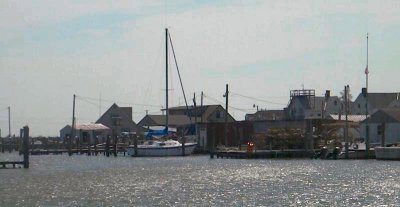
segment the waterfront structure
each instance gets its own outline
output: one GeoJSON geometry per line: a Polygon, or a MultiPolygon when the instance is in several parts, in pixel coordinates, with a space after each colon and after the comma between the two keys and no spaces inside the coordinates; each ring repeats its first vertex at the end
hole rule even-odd
{"type": "Polygon", "coordinates": [[[137,125],[132,119],[132,107],[120,107],[116,104],[114,103],[96,122],[96,123],[105,125],[106,126],[112,130],[112,134],[115,135],[120,135],[124,133],[136,133],[140,132],[140,128],[137,125]]]}
{"type": "Polygon", "coordinates": [[[293,120],[316,119],[323,119],[330,114],[339,114],[342,108],[340,99],[336,96],[330,96],[330,92],[328,89],[326,92],[325,97],[315,96],[315,90],[311,89],[305,90],[294,90],[290,91],[290,100],[288,106],[284,109],[285,113],[286,120],[293,120]]]}
{"type": "Polygon", "coordinates": [[[366,123],[368,123],[369,129],[369,135],[371,144],[379,145],[383,141],[385,145],[395,144],[396,143],[400,143],[400,108],[384,108],[382,109],[378,109],[373,113],[366,120],[362,121],[360,125],[361,130],[361,136],[365,136],[366,127],[366,123]]]}
{"type": "Polygon", "coordinates": [[[269,121],[280,120],[284,120],[285,117],[284,110],[260,110],[253,114],[246,114],[245,116],[245,120],[248,121],[269,121]]]}
{"type": "Polygon", "coordinates": [[[354,114],[361,115],[365,114],[367,105],[368,107],[368,114],[373,114],[376,110],[384,108],[400,107],[400,101],[399,92],[385,93],[368,93],[368,105],[367,103],[367,99],[365,95],[365,88],[363,88],[363,90],[358,96],[353,103],[351,109],[351,113],[354,114]]]}
{"type": "MultiPolygon", "coordinates": [[[[111,129],[108,127],[102,124],[98,123],[84,123],[82,124],[76,124],[75,127],[74,132],[75,130],[75,136],[79,138],[84,143],[95,143],[94,137],[95,138],[97,138],[97,142],[104,142],[106,137],[106,136],[111,134],[111,129]]],[[[71,136],[71,125],[67,125],[61,129],[60,132],[60,138],[63,140],[67,139],[66,138],[71,136]]]]}

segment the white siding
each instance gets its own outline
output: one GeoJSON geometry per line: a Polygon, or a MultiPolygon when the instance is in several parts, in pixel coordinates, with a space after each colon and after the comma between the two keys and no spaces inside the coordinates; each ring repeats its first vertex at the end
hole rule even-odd
{"type": "MultiPolygon", "coordinates": [[[[387,144],[396,143],[400,143],[400,123],[386,123],[385,130],[385,143],[387,144]]],[[[381,135],[378,135],[378,127],[382,124],[374,123],[368,123],[370,129],[369,132],[370,143],[380,143],[381,141],[381,135]]],[[[362,123],[360,127],[361,136],[364,137],[366,132],[365,123],[362,123]]]]}

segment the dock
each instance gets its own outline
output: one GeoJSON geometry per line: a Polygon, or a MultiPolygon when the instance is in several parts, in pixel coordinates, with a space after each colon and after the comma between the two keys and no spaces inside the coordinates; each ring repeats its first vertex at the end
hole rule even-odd
{"type": "Polygon", "coordinates": [[[16,166],[21,165],[19,166],[24,167],[24,162],[22,161],[3,161],[1,162],[0,163],[0,168],[3,168],[4,169],[11,165],[13,167],[11,168],[16,168],[16,166]]]}
{"type": "Polygon", "coordinates": [[[222,158],[243,159],[255,159],[276,158],[311,158],[314,154],[314,152],[312,152],[302,149],[288,149],[286,150],[259,150],[251,152],[235,150],[220,151],[212,152],[211,151],[210,156],[212,159],[215,155],[216,157],[217,158],[222,158]]]}

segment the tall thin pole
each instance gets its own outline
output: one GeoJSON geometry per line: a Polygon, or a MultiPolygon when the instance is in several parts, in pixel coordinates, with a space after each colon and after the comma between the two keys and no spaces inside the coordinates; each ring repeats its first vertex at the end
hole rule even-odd
{"type": "Polygon", "coordinates": [[[99,95],[99,119],[101,115],[101,101],[102,103],[101,98],[101,92],[99,95]]]}
{"type": "Polygon", "coordinates": [[[344,133],[345,141],[345,158],[348,159],[349,159],[349,151],[348,134],[348,93],[349,85],[345,86],[345,129],[344,133]]]}
{"type": "Polygon", "coordinates": [[[165,61],[166,67],[166,98],[166,116],[165,127],[168,134],[168,118],[169,114],[168,109],[168,28],[165,28],[165,41],[166,57],[165,61]]]}
{"type": "MultiPolygon", "coordinates": [[[[203,110],[203,90],[201,93],[201,110],[203,110]]],[[[201,117],[201,122],[203,122],[203,114],[201,117]]]]}
{"type": "Polygon", "coordinates": [[[228,143],[228,137],[227,132],[228,134],[228,128],[227,124],[228,120],[228,92],[229,94],[228,88],[228,84],[226,84],[226,89],[225,96],[226,102],[225,111],[226,109],[225,114],[225,144],[227,147],[228,143]]]}
{"type": "Polygon", "coordinates": [[[366,158],[369,158],[370,142],[369,137],[369,133],[368,116],[368,82],[368,76],[369,72],[368,65],[368,32],[367,35],[367,44],[366,61],[366,67],[365,71],[366,79],[366,96],[365,94],[366,102],[365,106],[366,108],[366,142],[366,158]]]}
{"type": "Polygon", "coordinates": [[[11,110],[9,105],[8,110],[8,117],[9,131],[9,138],[11,138],[11,125],[10,116],[11,118],[10,114],[10,110],[11,110]]]}
{"type": "Polygon", "coordinates": [[[70,133],[71,135],[70,139],[68,141],[68,151],[70,157],[72,154],[72,139],[76,138],[75,137],[75,102],[76,96],[77,95],[73,94],[73,107],[72,122],[71,133],[70,133]]]}

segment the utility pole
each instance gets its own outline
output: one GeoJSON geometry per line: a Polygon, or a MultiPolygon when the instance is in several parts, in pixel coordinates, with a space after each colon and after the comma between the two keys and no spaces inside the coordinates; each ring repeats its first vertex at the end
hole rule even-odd
{"type": "MultiPolygon", "coordinates": [[[[203,97],[204,95],[202,90],[201,95],[201,108],[203,111],[203,97]]],[[[203,116],[201,116],[201,122],[203,122],[203,116]]]]}
{"type": "Polygon", "coordinates": [[[11,138],[11,128],[10,113],[10,105],[8,108],[8,118],[9,132],[9,138],[11,138]]]}
{"type": "Polygon", "coordinates": [[[345,158],[348,159],[349,159],[349,152],[348,135],[348,93],[349,85],[345,86],[345,128],[344,132],[345,142],[345,158]]]}
{"type": "Polygon", "coordinates": [[[71,134],[70,132],[71,136],[70,139],[68,141],[68,151],[70,157],[72,154],[72,139],[75,139],[75,102],[76,96],[77,95],[73,94],[73,108],[72,121],[71,134]]]}
{"type": "Polygon", "coordinates": [[[227,147],[228,143],[228,97],[229,95],[228,84],[226,84],[226,90],[224,96],[226,100],[225,100],[226,102],[225,111],[226,109],[225,114],[225,137],[224,135],[225,139],[225,144],[227,147]]]}
{"type": "Polygon", "coordinates": [[[198,132],[197,127],[198,127],[197,124],[197,109],[196,98],[196,94],[194,93],[193,101],[194,105],[194,109],[195,125],[195,135],[197,140],[199,140],[198,132]]]}

